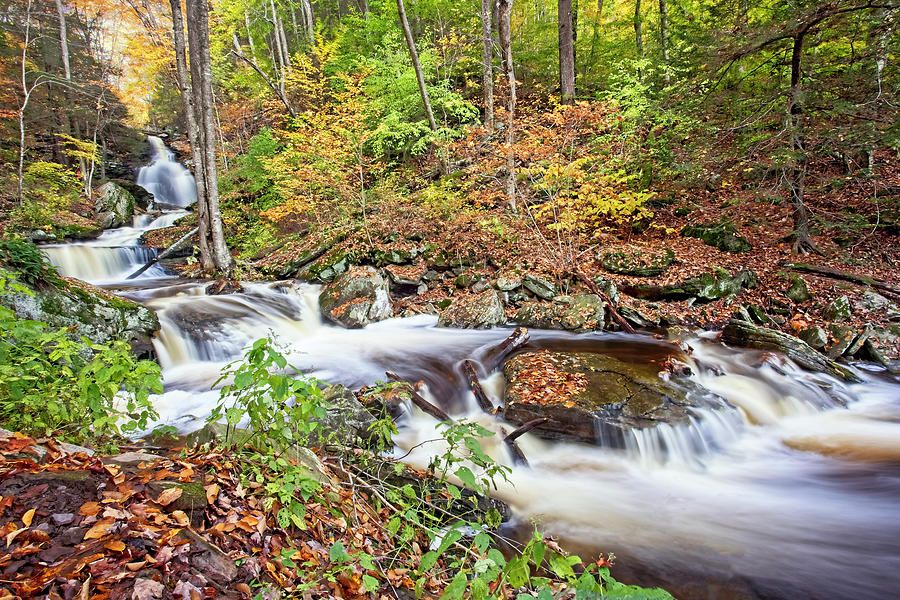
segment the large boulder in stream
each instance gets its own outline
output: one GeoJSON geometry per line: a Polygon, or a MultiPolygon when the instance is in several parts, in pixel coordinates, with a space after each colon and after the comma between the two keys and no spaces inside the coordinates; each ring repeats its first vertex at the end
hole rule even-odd
{"type": "Polygon", "coordinates": [[[117,227],[131,222],[134,213],[135,199],[131,193],[119,184],[111,181],[100,186],[96,191],[97,196],[95,207],[95,211],[105,227],[117,227]]]}
{"type": "Polygon", "coordinates": [[[393,310],[390,302],[388,282],[381,273],[370,267],[352,267],[345,273],[336,278],[333,282],[323,288],[319,297],[319,303],[322,314],[328,320],[347,328],[361,328],[371,323],[393,317],[393,310]]]}
{"type": "Polygon", "coordinates": [[[506,317],[503,305],[496,291],[490,289],[478,294],[468,294],[455,297],[451,303],[439,316],[438,327],[447,327],[477,329],[485,329],[505,324],[506,317]]]}
{"type": "Polygon", "coordinates": [[[552,419],[534,429],[536,434],[549,439],[569,440],[620,447],[624,444],[624,431],[628,429],[654,427],[659,424],[685,422],[688,418],[686,407],[692,405],[683,389],[660,378],[660,365],[650,361],[639,363],[625,362],[609,355],[585,352],[553,352],[545,351],[521,353],[507,361],[502,368],[507,381],[503,418],[517,426],[542,417],[552,419]]]}
{"type": "Polygon", "coordinates": [[[123,340],[129,343],[140,358],[155,356],[151,339],[160,326],[156,314],[146,307],[103,291],[81,282],[65,281],[55,285],[29,286],[21,282],[31,293],[18,292],[4,293],[0,298],[3,304],[9,306],[19,318],[44,322],[55,328],[69,328],[74,339],[84,338],[97,343],[108,343],[114,340],[123,340]]]}
{"type": "Polygon", "coordinates": [[[599,296],[592,294],[581,294],[573,296],[558,296],[550,303],[528,302],[521,307],[513,321],[518,324],[529,328],[567,330],[582,332],[602,329],[604,325],[605,309],[605,304],[599,296]]]}

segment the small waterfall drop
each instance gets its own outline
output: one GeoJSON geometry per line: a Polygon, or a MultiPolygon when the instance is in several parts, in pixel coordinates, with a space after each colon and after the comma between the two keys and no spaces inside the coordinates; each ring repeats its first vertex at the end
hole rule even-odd
{"type": "MultiPolygon", "coordinates": [[[[104,231],[97,239],[81,242],[45,245],[41,247],[51,262],[63,275],[80,279],[89,283],[101,285],[119,283],[156,256],[156,250],[140,245],[141,235],[148,231],[173,226],[178,219],[190,213],[185,210],[175,209],[160,213],[134,215],[131,226],[125,226],[104,231]]],[[[191,173],[174,160],[174,156],[157,136],[149,136],[149,141],[153,158],[151,165],[141,168],[137,183],[153,194],[155,202],[165,206],[186,207],[196,201],[196,188],[191,173]]],[[[158,279],[170,276],[161,265],[155,264],[142,275],[140,279],[158,279]]]]}
{"type": "Polygon", "coordinates": [[[196,185],[193,175],[183,165],[176,161],[174,155],[159,137],[149,135],[148,140],[151,147],[151,164],[140,169],[137,178],[137,184],[144,188],[154,196],[155,202],[175,207],[185,208],[197,201],[197,195],[196,185]]]}

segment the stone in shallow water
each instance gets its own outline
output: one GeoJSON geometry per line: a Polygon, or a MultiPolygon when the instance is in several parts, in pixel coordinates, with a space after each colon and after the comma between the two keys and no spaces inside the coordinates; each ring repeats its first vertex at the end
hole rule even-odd
{"type": "Polygon", "coordinates": [[[319,297],[319,304],[323,316],[333,322],[348,328],[362,328],[370,323],[393,317],[393,310],[390,302],[388,282],[380,273],[371,268],[353,267],[322,290],[319,297]]]}
{"type": "Polygon", "coordinates": [[[587,294],[572,296],[558,296],[549,304],[534,302],[525,303],[514,318],[515,322],[528,328],[568,330],[581,332],[602,329],[604,324],[605,305],[598,295],[587,294]]]}
{"type": "Polygon", "coordinates": [[[535,418],[548,417],[553,420],[538,427],[535,432],[542,437],[618,446],[624,445],[624,433],[626,429],[653,427],[661,423],[687,422],[688,416],[686,407],[691,405],[682,389],[660,378],[660,365],[652,362],[642,364],[625,362],[608,355],[584,352],[555,352],[541,351],[520,354],[507,361],[503,368],[508,383],[505,394],[504,419],[519,426],[535,418]]]}
{"type": "Polygon", "coordinates": [[[482,329],[503,325],[506,321],[505,311],[499,297],[495,291],[491,289],[476,295],[465,295],[454,298],[451,304],[441,313],[438,324],[439,327],[449,327],[482,329]]]}

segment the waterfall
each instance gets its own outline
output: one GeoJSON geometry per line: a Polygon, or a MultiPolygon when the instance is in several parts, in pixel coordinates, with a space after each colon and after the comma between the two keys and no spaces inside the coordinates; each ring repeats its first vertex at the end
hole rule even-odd
{"type": "Polygon", "coordinates": [[[174,154],[168,149],[160,138],[155,136],[149,136],[148,140],[151,147],[151,164],[140,169],[137,178],[137,183],[153,195],[155,202],[174,207],[185,208],[197,201],[197,194],[195,181],[193,176],[185,167],[175,160],[174,154]]]}

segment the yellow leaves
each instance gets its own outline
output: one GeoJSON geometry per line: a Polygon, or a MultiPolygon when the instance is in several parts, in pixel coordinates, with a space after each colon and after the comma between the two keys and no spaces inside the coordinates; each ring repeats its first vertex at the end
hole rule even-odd
{"type": "Polygon", "coordinates": [[[30,527],[32,523],[36,510],[33,508],[23,514],[22,521],[25,527],[30,527]]]}
{"type": "Polygon", "coordinates": [[[102,537],[107,534],[110,529],[115,525],[116,521],[114,518],[105,518],[96,522],[84,535],[83,540],[97,539],[102,537]]]}

